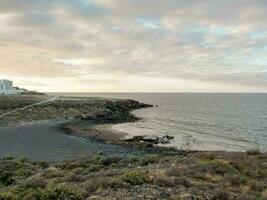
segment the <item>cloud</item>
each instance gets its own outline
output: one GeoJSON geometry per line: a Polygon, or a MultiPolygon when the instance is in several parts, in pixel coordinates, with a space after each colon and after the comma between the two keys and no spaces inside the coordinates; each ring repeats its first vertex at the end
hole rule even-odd
{"type": "MultiPolygon", "coordinates": [[[[223,1],[203,0],[198,1],[192,0],[167,1],[157,0],[132,1],[128,0],[36,0],[0,0],[0,63],[1,77],[23,77],[28,80],[42,79],[52,82],[55,78],[70,82],[78,89],[83,87],[83,80],[94,83],[96,90],[110,90],[118,88],[122,85],[132,91],[136,85],[129,80],[141,81],[146,77],[152,83],[160,79],[164,87],[157,87],[161,90],[172,90],[182,91],[191,84],[196,83],[194,90],[198,91],[198,84],[204,85],[201,90],[210,89],[209,85],[219,84],[218,88],[229,90],[229,85],[236,89],[251,91],[267,91],[266,75],[267,69],[267,2],[263,0],[227,0],[223,1]],[[174,87],[169,86],[175,82],[184,83],[185,79],[189,84],[178,84],[174,87]]],[[[54,81],[56,90],[65,90],[61,83],[54,81]]],[[[32,87],[37,88],[43,86],[32,80],[32,87]]],[[[146,92],[152,88],[145,85],[141,89],[146,92]]],[[[194,89],[190,86],[189,91],[194,89]]]]}
{"type": "Polygon", "coordinates": [[[95,58],[88,59],[84,59],[80,58],[82,59],[55,59],[54,62],[58,63],[62,63],[66,65],[72,65],[76,66],[75,65],[79,66],[84,65],[94,65],[105,64],[105,61],[101,59],[95,58]]]}

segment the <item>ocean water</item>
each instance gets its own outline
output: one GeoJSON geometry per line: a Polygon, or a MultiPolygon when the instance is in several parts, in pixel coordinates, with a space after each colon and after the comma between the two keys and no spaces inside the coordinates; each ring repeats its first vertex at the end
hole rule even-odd
{"type": "Polygon", "coordinates": [[[257,148],[263,151],[267,151],[267,94],[252,94],[234,93],[228,94],[216,93],[66,93],[63,95],[78,96],[91,96],[134,99],[142,102],[157,105],[152,108],[143,109],[134,111],[134,114],[142,118],[144,120],[134,123],[128,123],[115,125],[111,128],[118,131],[127,133],[129,137],[136,135],[146,135],[155,136],[170,135],[176,137],[170,145],[179,149],[198,150],[214,150],[237,151],[244,151],[257,148]]]}

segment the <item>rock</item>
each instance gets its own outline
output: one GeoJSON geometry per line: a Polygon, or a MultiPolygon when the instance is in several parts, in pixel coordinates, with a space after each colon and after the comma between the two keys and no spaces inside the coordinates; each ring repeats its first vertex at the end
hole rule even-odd
{"type": "Polygon", "coordinates": [[[127,139],[125,139],[125,141],[130,142],[141,142],[139,141],[143,140],[144,136],[134,136],[134,137],[127,139]]]}
{"type": "Polygon", "coordinates": [[[165,136],[166,139],[171,140],[175,138],[173,136],[165,135],[164,137],[163,135],[163,139],[165,136]]]}
{"type": "Polygon", "coordinates": [[[159,137],[156,136],[156,137],[151,136],[153,137],[143,136],[135,136],[131,138],[125,140],[126,142],[135,143],[144,143],[148,145],[146,146],[153,146],[153,144],[169,144],[170,142],[170,140],[174,139],[174,137],[166,135],[167,136],[159,137]]]}

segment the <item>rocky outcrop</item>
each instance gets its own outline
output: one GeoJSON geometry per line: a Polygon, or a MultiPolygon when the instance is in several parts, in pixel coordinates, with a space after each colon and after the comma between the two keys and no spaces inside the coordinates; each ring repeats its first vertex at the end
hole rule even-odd
{"type": "Polygon", "coordinates": [[[139,143],[141,142],[153,145],[156,144],[169,144],[171,140],[175,139],[174,138],[173,136],[165,135],[166,136],[159,137],[155,137],[139,136],[135,136],[131,138],[125,140],[126,142],[135,143],[139,143]]]}
{"type": "Polygon", "coordinates": [[[136,102],[138,101],[130,100],[121,100],[119,101],[109,101],[105,102],[102,106],[102,111],[93,114],[76,116],[76,119],[86,120],[87,121],[96,124],[101,124],[112,123],[112,124],[128,122],[134,122],[140,119],[134,115],[130,112],[136,109],[146,108],[149,107],[153,107],[152,105],[136,102]]]}
{"type": "MultiPolygon", "coordinates": [[[[151,107],[151,105],[140,103],[136,101],[132,100],[115,100],[99,98],[81,97],[60,97],[53,101],[48,102],[41,104],[35,105],[35,106],[23,109],[20,109],[7,115],[3,118],[0,119],[0,125],[10,126],[12,124],[27,123],[31,123],[35,121],[50,120],[66,120],[64,119],[70,120],[75,119],[78,121],[86,121],[90,123],[98,124],[109,123],[114,123],[133,122],[139,119],[130,113],[133,110],[142,108],[151,107]]],[[[18,95],[20,96],[4,97],[0,97],[0,114],[3,113],[30,105],[42,101],[47,100],[48,96],[34,95],[18,95]]]]}

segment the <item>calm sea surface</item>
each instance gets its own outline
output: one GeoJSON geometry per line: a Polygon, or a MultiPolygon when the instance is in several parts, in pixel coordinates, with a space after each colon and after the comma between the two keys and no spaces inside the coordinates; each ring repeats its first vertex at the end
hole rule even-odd
{"type": "Polygon", "coordinates": [[[167,134],[176,137],[171,145],[182,149],[207,150],[246,151],[244,150],[257,148],[267,152],[267,94],[223,94],[183,93],[92,93],[66,93],[63,95],[78,96],[94,96],[118,98],[127,98],[137,100],[146,103],[157,105],[157,107],[133,111],[137,115],[145,120],[135,123],[129,123],[116,125],[112,128],[130,134],[128,135],[151,135],[158,136],[167,134]]]}

